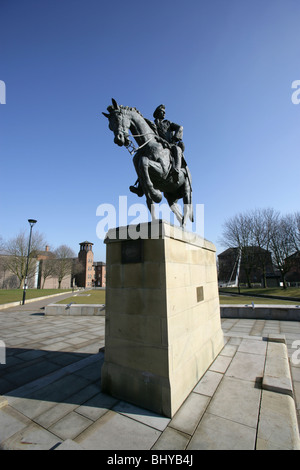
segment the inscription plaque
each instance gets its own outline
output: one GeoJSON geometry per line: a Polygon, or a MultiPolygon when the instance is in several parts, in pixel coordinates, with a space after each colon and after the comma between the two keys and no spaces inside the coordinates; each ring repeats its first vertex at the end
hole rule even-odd
{"type": "Polygon", "coordinates": [[[203,286],[201,286],[196,288],[197,296],[197,302],[203,301],[204,299],[204,295],[203,286]]]}
{"type": "Polygon", "coordinates": [[[121,252],[121,260],[122,264],[133,263],[141,263],[143,260],[143,241],[142,239],[138,239],[136,240],[130,240],[122,241],[121,252]]]}

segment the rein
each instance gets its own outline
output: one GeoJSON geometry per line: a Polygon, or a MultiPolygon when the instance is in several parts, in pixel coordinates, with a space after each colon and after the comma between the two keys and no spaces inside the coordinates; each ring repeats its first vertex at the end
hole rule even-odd
{"type": "Polygon", "coordinates": [[[153,135],[147,141],[137,148],[134,145],[130,139],[128,139],[130,143],[126,146],[126,148],[129,152],[132,155],[145,146],[153,139],[155,135],[154,133],[148,133],[150,132],[143,134],[132,135],[132,137],[139,137],[147,135],[153,135]]]}

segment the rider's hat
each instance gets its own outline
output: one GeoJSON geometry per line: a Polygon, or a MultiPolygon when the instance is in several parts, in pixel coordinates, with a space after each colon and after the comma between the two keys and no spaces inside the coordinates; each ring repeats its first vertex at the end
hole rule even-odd
{"type": "Polygon", "coordinates": [[[158,114],[161,109],[164,109],[165,111],[165,105],[162,104],[158,106],[155,110],[153,114],[153,116],[156,120],[158,114]]]}

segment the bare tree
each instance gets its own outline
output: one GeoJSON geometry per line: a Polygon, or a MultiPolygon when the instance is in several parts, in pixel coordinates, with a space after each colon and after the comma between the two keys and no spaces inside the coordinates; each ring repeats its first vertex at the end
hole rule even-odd
{"type": "Polygon", "coordinates": [[[300,212],[296,212],[295,214],[295,218],[297,231],[297,239],[300,245],[300,212]]]}
{"type": "Polygon", "coordinates": [[[223,228],[223,234],[220,241],[223,246],[234,248],[238,248],[238,252],[241,257],[241,266],[245,273],[248,287],[251,287],[251,273],[255,265],[255,253],[253,247],[254,240],[253,237],[251,213],[241,213],[225,221],[223,228]]]}
{"type": "Polygon", "coordinates": [[[271,244],[273,259],[275,265],[281,274],[284,290],[286,287],[285,275],[290,271],[292,261],[290,257],[295,251],[294,240],[294,226],[293,219],[288,215],[280,218],[274,226],[273,229],[271,241],[271,244]]]}
{"type": "Polygon", "coordinates": [[[226,220],[223,226],[223,232],[222,237],[220,241],[223,246],[230,247],[237,247],[241,248],[245,246],[249,246],[250,242],[250,230],[249,215],[240,213],[226,220]]]}
{"type": "Polygon", "coordinates": [[[242,265],[245,272],[248,285],[250,288],[250,273],[254,267],[259,267],[264,278],[264,285],[266,286],[266,272],[270,251],[272,256],[272,260],[276,268],[280,271],[284,288],[286,288],[285,276],[289,271],[293,261],[290,257],[294,252],[300,250],[300,213],[290,214],[283,216],[277,211],[271,208],[265,209],[257,209],[237,215],[225,221],[221,242],[223,246],[232,247],[238,247],[239,251],[242,255],[242,265]]]}
{"type": "MultiPolygon", "coordinates": [[[[16,276],[19,281],[19,288],[23,288],[26,272],[26,268],[28,249],[29,236],[23,231],[15,237],[9,240],[5,245],[4,251],[7,256],[5,256],[5,268],[16,276]]],[[[36,231],[32,233],[31,244],[31,250],[29,254],[28,273],[28,279],[33,278],[36,273],[37,263],[35,258],[36,254],[45,244],[45,240],[43,235],[36,231]]]]}
{"type": "Polygon", "coordinates": [[[4,253],[5,248],[5,244],[1,235],[0,236],[0,254],[4,253]]]}
{"type": "Polygon", "coordinates": [[[280,217],[280,213],[271,208],[265,209],[256,209],[251,212],[250,217],[250,224],[252,236],[253,245],[259,248],[256,254],[256,261],[258,266],[261,270],[264,281],[263,284],[265,288],[267,286],[266,277],[267,271],[267,267],[269,260],[269,256],[273,231],[277,225],[280,217]]]}
{"type": "Polygon", "coordinates": [[[7,257],[5,254],[5,244],[2,237],[0,235],[0,276],[1,284],[0,288],[16,288],[19,284],[19,282],[15,275],[14,275],[8,270],[6,265],[7,257]]]}
{"type": "Polygon", "coordinates": [[[56,259],[55,262],[55,273],[58,279],[58,288],[60,288],[62,280],[68,275],[72,275],[73,261],[76,256],[74,252],[71,248],[66,245],[61,245],[54,251],[54,255],[56,259]]]}

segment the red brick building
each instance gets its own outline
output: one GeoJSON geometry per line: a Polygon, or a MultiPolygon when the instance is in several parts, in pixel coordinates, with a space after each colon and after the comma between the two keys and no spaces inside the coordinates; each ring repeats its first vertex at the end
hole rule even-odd
{"type": "Polygon", "coordinates": [[[93,243],[86,241],[80,243],[80,250],[78,254],[78,260],[81,265],[83,269],[80,273],[76,275],[75,280],[76,278],[76,287],[92,287],[94,282],[94,273],[95,273],[93,264],[94,262],[94,255],[92,249],[93,243]]]}
{"type": "Polygon", "coordinates": [[[106,287],[106,264],[103,262],[94,262],[94,254],[92,250],[93,243],[88,241],[80,242],[80,250],[78,254],[78,260],[82,267],[82,272],[75,276],[76,287],[83,287],[87,288],[92,287],[106,287]]]}
{"type": "Polygon", "coordinates": [[[106,287],[106,264],[103,262],[94,262],[94,287],[106,287]]]}

